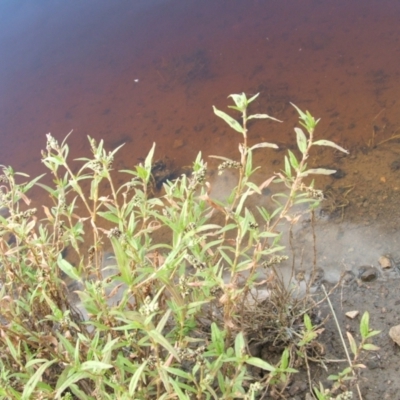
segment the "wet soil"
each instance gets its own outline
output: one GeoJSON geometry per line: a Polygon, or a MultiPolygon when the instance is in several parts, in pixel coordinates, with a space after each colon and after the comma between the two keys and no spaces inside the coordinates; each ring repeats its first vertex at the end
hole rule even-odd
{"type": "MultiPolygon", "coordinates": [[[[338,158],[335,154],[324,152],[315,156],[313,162],[327,166],[333,163],[339,168],[341,174],[319,181],[325,188],[326,199],[316,213],[315,231],[317,254],[317,267],[321,276],[321,281],[327,288],[331,287],[341,278],[341,283],[330,297],[348,348],[347,331],[353,335],[359,344],[360,340],[359,324],[362,314],[367,310],[370,315],[370,328],[382,332],[371,341],[381,348],[375,352],[364,352],[359,360],[367,368],[359,370],[357,379],[363,399],[400,399],[400,382],[398,378],[400,363],[400,348],[389,336],[390,328],[400,323],[399,307],[400,303],[400,233],[399,229],[400,215],[400,171],[397,166],[400,158],[400,142],[395,138],[389,142],[352,149],[350,155],[338,158]],[[353,320],[345,315],[348,311],[359,311],[359,315],[353,320]],[[391,263],[389,268],[381,268],[382,256],[391,263]]],[[[328,370],[320,363],[311,364],[311,381],[316,387],[321,381],[326,389],[332,387],[332,381],[327,380],[327,375],[339,373],[348,365],[341,340],[329,306],[326,301],[316,310],[320,318],[329,317],[324,331],[318,339],[325,350],[324,363],[328,370]],[[343,360],[343,362],[329,362],[329,360],[343,360]]],[[[310,271],[313,264],[313,239],[311,223],[306,220],[296,228],[294,249],[291,262],[295,259],[296,271],[310,271]]],[[[300,400],[309,398],[308,376],[303,368],[300,374],[295,374],[283,398],[300,400]]],[[[344,386],[354,391],[354,398],[359,398],[353,382],[344,386]]],[[[315,289],[316,296],[322,296],[321,287],[315,289]]]]}

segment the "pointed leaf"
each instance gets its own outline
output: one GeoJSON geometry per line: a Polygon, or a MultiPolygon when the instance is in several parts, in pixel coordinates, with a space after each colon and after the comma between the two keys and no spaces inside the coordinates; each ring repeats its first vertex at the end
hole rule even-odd
{"type": "Polygon", "coordinates": [[[380,350],[380,347],[377,346],[373,344],[367,343],[362,346],[363,349],[369,351],[376,351],[380,350]]]}
{"type": "Polygon", "coordinates": [[[365,339],[368,337],[369,329],[369,314],[367,310],[363,315],[360,322],[360,332],[363,339],[365,339]]]}
{"type": "Polygon", "coordinates": [[[136,389],[138,383],[142,373],[147,364],[147,360],[140,365],[140,366],[135,372],[132,377],[129,386],[129,394],[130,396],[134,396],[136,389]]]}
{"type": "Polygon", "coordinates": [[[280,148],[275,144],[266,142],[261,142],[263,143],[259,143],[253,146],[249,149],[251,151],[260,148],[272,148],[276,149],[280,148]]]}
{"type": "Polygon", "coordinates": [[[289,352],[287,348],[286,347],[281,356],[281,363],[280,368],[284,370],[286,370],[288,368],[289,362],[289,352]]]}
{"type": "Polygon", "coordinates": [[[169,374],[173,374],[182,378],[186,380],[188,380],[192,379],[191,375],[188,373],[178,368],[169,367],[165,365],[162,365],[162,368],[166,370],[169,374]]]}
{"type": "Polygon", "coordinates": [[[155,144],[154,142],[147,156],[146,157],[144,164],[145,168],[149,171],[151,169],[152,161],[155,149],[155,144]]]}
{"type": "Polygon", "coordinates": [[[170,377],[169,380],[169,381],[172,385],[174,389],[175,395],[177,394],[179,399],[180,400],[188,400],[188,397],[184,394],[179,385],[175,380],[170,377]]]}
{"type": "Polygon", "coordinates": [[[236,336],[235,341],[235,354],[238,359],[242,358],[244,354],[245,348],[245,343],[243,335],[243,333],[241,332],[236,336]]]}
{"type": "Polygon", "coordinates": [[[312,143],[313,145],[324,146],[332,147],[347,154],[350,152],[340,146],[331,141],[325,140],[319,140],[312,143]]]}
{"type": "Polygon", "coordinates": [[[82,362],[81,369],[83,371],[88,370],[93,372],[94,371],[100,370],[113,368],[113,365],[98,361],[90,360],[83,363],[82,362]]]}
{"type": "Polygon", "coordinates": [[[308,314],[304,314],[304,324],[306,328],[307,331],[311,331],[313,328],[313,327],[310,317],[309,318],[308,314]]]}
{"type": "Polygon", "coordinates": [[[381,333],[381,331],[375,330],[371,331],[370,331],[367,336],[367,338],[370,338],[377,335],[381,333]]]}
{"type": "Polygon", "coordinates": [[[60,399],[63,392],[74,383],[86,378],[90,377],[91,378],[92,377],[90,373],[84,371],[80,371],[74,373],[65,380],[59,387],[59,382],[57,382],[56,388],[58,387],[58,388],[57,392],[55,394],[55,399],[60,399]]]}
{"type": "Polygon", "coordinates": [[[34,361],[40,362],[44,361],[44,363],[38,368],[25,385],[24,390],[22,394],[21,400],[29,400],[31,397],[31,395],[42,376],[46,369],[57,361],[58,360],[51,360],[49,361],[45,359],[40,359],[42,360],[36,360],[34,361]]]}
{"type": "Polygon", "coordinates": [[[229,96],[228,95],[228,99],[230,96],[234,101],[236,105],[237,108],[241,111],[243,111],[247,106],[247,99],[245,94],[243,93],[241,94],[233,94],[229,96]]]}
{"type": "Polygon", "coordinates": [[[295,128],[294,128],[296,133],[297,143],[298,147],[302,154],[304,154],[307,149],[307,139],[302,129],[297,127],[295,128]]]}
{"type": "Polygon", "coordinates": [[[163,347],[172,354],[175,358],[175,359],[179,361],[180,359],[176,350],[168,341],[164,336],[157,331],[155,330],[150,330],[152,331],[148,331],[148,334],[152,339],[163,347]]]}
{"type": "Polygon", "coordinates": [[[289,158],[291,166],[296,170],[297,170],[299,166],[298,161],[295,156],[293,152],[289,150],[288,149],[289,158]]]}
{"type": "Polygon", "coordinates": [[[329,175],[336,173],[336,170],[327,169],[321,168],[318,168],[314,169],[310,169],[301,173],[300,176],[304,177],[310,175],[310,174],[329,175]]]}
{"type": "Polygon", "coordinates": [[[301,119],[305,120],[307,117],[307,115],[298,107],[293,103],[290,103],[297,111],[300,116],[301,119]]]}
{"type": "Polygon", "coordinates": [[[238,132],[243,134],[243,129],[241,125],[233,118],[224,112],[223,112],[214,107],[213,105],[214,113],[221,118],[232,128],[238,132]]]}
{"type": "Polygon", "coordinates": [[[288,157],[286,155],[284,159],[285,161],[285,173],[287,177],[291,177],[291,169],[288,157]]]}
{"type": "Polygon", "coordinates": [[[251,357],[245,360],[246,363],[265,370],[272,372],[276,370],[276,368],[270,364],[265,361],[264,361],[259,358],[253,357],[251,357]]]}
{"type": "Polygon", "coordinates": [[[58,266],[67,276],[76,281],[81,281],[81,278],[78,273],[75,267],[70,264],[67,260],[63,259],[61,254],[59,254],[57,261],[58,266]]]}
{"type": "Polygon", "coordinates": [[[103,218],[109,221],[114,222],[114,223],[119,224],[120,220],[114,213],[110,212],[106,212],[98,211],[97,214],[103,218]]]}
{"type": "Polygon", "coordinates": [[[259,95],[261,93],[258,93],[256,94],[249,99],[247,100],[247,104],[249,104],[255,100],[259,95]]]}
{"type": "Polygon", "coordinates": [[[350,332],[346,332],[350,345],[351,350],[354,355],[357,355],[357,345],[354,338],[350,332]]]}
{"type": "Polygon", "coordinates": [[[284,122],[282,121],[277,119],[268,115],[269,114],[253,114],[255,115],[251,115],[247,118],[248,120],[253,119],[270,119],[279,122],[284,122]]]}
{"type": "Polygon", "coordinates": [[[353,369],[358,368],[366,369],[367,368],[366,365],[362,364],[354,364],[353,367],[353,369]]]}

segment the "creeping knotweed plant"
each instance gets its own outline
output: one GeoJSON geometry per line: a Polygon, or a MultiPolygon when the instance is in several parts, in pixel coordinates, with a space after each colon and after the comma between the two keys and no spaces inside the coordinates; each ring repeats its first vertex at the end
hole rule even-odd
{"type": "Polygon", "coordinates": [[[330,141],[313,139],[318,120],[297,108],[303,128],[295,128],[298,156],[290,151],[285,158],[285,168],[260,184],[254,184],[253,151],[273,151],[278,146],[270,143],[248,144],[248,122],[253,119],[275,119],[265,114],[249,114],[249,107],[258,95],[248,99],[245,94],[230,95],[234,103],[230,108],[238,114],[235,118],[213,107],[216,114],[232,128],[240,142],[238,160],[221,157],[220,174],[230,167],[237,176],[236,185],[225,202],[214,199],[207,177],[207,165],[199,155],[194,162],[192,173],[164,183],[162,195],[153,196],[152,162],[154,145],[143,163],[130,170],[118,171],[127,178],[121,186],[116,186],[113,162],[118,150],[106,151],[103,142],[89,138],[92,157],[74,160],[81,165],[76,173],[68,157],[69,149],[66,139],[60,143],[49,134],[41,160],[52,174],[53,184],[49,186],[38,183],[40,176],[32,180],[8,167],[3,167],[0,181],[0,256],[0,399],[254,399],[271,391],[284,390],[294,370],[295,352],[283,348],[276,365],[249,352],[252,331],[272,336],[272,342],[289,343],[293,326],[287,321],[301,319],[305,311],[274,302],[278,298],[291,302],[291,297],[273,272],[286,257],[280,238],[281,227],[294,219],[291,208],[300,203],[317,204],[323,195],[307,181],[310,174],[327,174],[335,171],[308,168],[306,161],[313,146],[329,146],[345,151],[330,141]],[[260,307],[251,300],[260,276],[268,282],[275,320],[259,317],[260,307]],[[260,196],[262,190],[276,182],[283,182],[288,190],[275,196],[275,208],[248,206],[249,196],[260,196]],[[50,200],[43,207],[43,216],[30,206],[28,192],[36,184],[47,192],[50,200]],[[112,248],[112,257],[105,258],[104,249],[112,248]]]}

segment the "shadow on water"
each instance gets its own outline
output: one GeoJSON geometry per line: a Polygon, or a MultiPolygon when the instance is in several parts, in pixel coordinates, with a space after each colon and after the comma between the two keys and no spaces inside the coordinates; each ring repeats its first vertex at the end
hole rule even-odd
{"type": "MultiPolygon", "coordinates": [[[[328,152],[315,153],[310,161],[313,165],[337,167],[343,172],[340,177],[328,178],[319,182],[330,194],[325,210],[329,217],[340,212],[340,221],[333,224],[323,222],[319,236],[320,246],[335,250],[324,258],[344,259],[352,251],[363,259],[366,247],[372,252],[371,242],[382,246],[361,262],[372,263],[383,252],[391,252],[398,243],[397,228],[400,219],[399,200],[400,146],[396,135],[400,135],[400,115],[398,101],[400,90],[400,26],[398,22],[400,3],[392,0],[367,0],[326,2],[315,0],[288,1],[256,0],[233,2],[229,0],[186,2],[181,0],[139,1],[134,2],[97,0],[81,2],[57,2],[42,0],[34,2],[5,1],[0,4],[0,50],[2,57],[0,68],[0,163],[36,175],[44,171],[39,158],[48,131],[61,140],[73,128],[69,143],[74,157],[88,154],[87,134],[103,140],[110,149],[126,142],[115,162],[115,169],[130,168],[146,155],[153,142],[157,143],[156,159],[169,158],[177,167],[190,164],[200,149],[205,156],[212,154],[234,156],[237,151],[237,138],[213,115],[211,105],[225,109],[228,94],[237,92],[262,93],[253,110],[267,113],[284,121],[284,125],[266,122],[251,126],[251,142],[267,141],[277,142],[283,149],[293,145],[293,128],[297,117],[289,102],[293,102],[322,119],[317,133],[350,149],[351,156],[340,159],[328,152]]],[[[282,152],[257,159],[271,171],[281,168],[282,152]]]]}

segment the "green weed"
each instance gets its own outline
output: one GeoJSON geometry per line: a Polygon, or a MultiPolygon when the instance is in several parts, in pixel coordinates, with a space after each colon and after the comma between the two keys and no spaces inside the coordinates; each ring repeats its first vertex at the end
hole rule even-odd
{"type": "Polygon", "coordinates": [[[301,350],[317,338],[304,313],[311,308],[307,298],[295,299],[280,280],[276,268],[285,257],[280,239],[283,226],[296,222],[301,216],[298,211],[291,214],[294,205],[306,203],[313,209],[324,196],[306,180],[313,174],[329,174],[336,171],[308,168],[307,161],[312,146],[329,146],[341,151],[346,151],[328,140],[313,140],[318,120],[296,107],[303,128],[295,128],[298,155],[291,151],[284,157],[285,169],[267,178],[260,184],[254,184],[253,152],[278,147],[273,143],[261,143],[248,147],[248,121],[254,119],[275,119],[265,114],[248,115],[249,107],[258,95],[248,99],[245,94],[230,95],[234,103],[230,108],[237,112],[241,122],[214,107],[214,112],[238,134],[240,154],[237,161],[222,157],[220,172],[233,167],[237,172],[237,184],[223,202],[212,197],[212,184],[207,181],[207,165],[199,154],[194,163],[191,175],[184,175],[163,185],[163,194],[153,196],[152,181],[153,146],[144,162],[133,169],[119,171],[127,177],[121,187],[115,184],[114,158],[118,150],[106,151],[103,142],[89,138],[92,156],[74,161],[74,169],[68,159],[69,149],[66,139],[60,143],[49,134],[41,161],[52,173],[52,186],[39,183],[40,177],[30,180],[5,166],[1,175],[0,205],[8,214],[0,217],[0,399],[7,399],[254,399],[273,390],[282,390],[295,370],[292,365],[300,353],[289,350],[293,340],[301,350]],[[247,206],[250,197],[261,196],[262,190],[276,182],[284,183],[289,190],[273,194],[275,207],[271,210],[262,205],[253,210],[247,206]],[[276,365],[249,352],[250,342],[266,343],[266,337],[276,344],[280,355],[276,365]],[[31,207],[27,193],[35,185],[47,191],[50,201],[39,211],[31,207]],[[252,299],[260,279],[267,285],[269,292],[269,308],[252,299]],[[111,262],[104,260],[105,250],[111,247],[113,251],[111,262]],[[306,329],[300,341],[298,335],[303,317],[306,329]],[[74,173],[77,161],[82,166],[74,173]]]}

